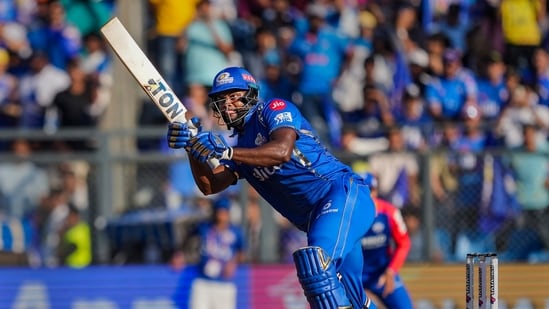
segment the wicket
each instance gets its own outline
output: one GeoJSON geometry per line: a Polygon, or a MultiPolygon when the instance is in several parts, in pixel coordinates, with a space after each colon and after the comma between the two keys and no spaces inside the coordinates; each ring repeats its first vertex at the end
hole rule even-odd
{"type": "Polygon", "coordinates": [[[469,253],[466,257],[466,309],[472,309],[476,308],[481,309],[489,308],[491,309],[498,308],[498,258],[496,253],[469,253]],[[478,266],[478,303],[477,301],[478,307],[475,306],[475,278],[474,274],[476,266],[478,266]],[[488,268],[489,270],[489,278],[488,283],[486,276],[488,268]],[[487,285],[490,288],[487,290],[487,285]]]}

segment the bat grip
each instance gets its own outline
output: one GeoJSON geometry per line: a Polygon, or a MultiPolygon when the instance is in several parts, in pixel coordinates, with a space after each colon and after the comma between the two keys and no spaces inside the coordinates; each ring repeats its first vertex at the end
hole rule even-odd
{"type": "MultiPolygon", "coordinates": [[[[187,121],[188,126],[193,136],[196,136],[199,132],[200,123],[200,119],[198,118],[193,117],[187,121]]],[[[209,166],[213,169],[220,165],[219,159],[215,158],[209,158],[207,162],[209,166]]]]}

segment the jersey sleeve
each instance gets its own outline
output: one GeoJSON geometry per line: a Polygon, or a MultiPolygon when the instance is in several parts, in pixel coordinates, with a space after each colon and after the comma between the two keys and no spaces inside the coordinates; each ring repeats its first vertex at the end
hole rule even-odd
{"type": "Polygon", "coordinates": [[[284,127],[292,128],[298,131],[301,126],[302,120],[302,116],[297,107],[293,104],[287,101],[280,99],[273,99],[266,105],[262,112],[262,121],[268,129],[268,134],[270,134],[277,129],[284,127]]]}
{"type": "Polygon", "coordinates": [[[403,218],[399,209],[395,207],[391,207],[389,214],[389,221],[391,236],[395,244],[395,250],[391,260],[389,266],[396,274],[404,264],[411,247],[411,241],[405,224],[403,218]]]}

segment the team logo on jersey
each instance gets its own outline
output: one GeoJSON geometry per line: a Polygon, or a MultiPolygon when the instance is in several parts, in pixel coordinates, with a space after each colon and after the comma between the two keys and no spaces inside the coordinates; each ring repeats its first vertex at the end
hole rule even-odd
{"type": "Polygon", "coordinates": [[[284,101],[280,100],[274,100],[270,103],[269,108],[272,110],[277,111],[281,110],[285,108],[286,104],[284,101]]]}
{"type": "Polygon", "coordinates": [[[325,210],[331,207],[332,203],[331,199],[330,201],[327,202],[322,208],[322,210],[325,210]]]}
{"type": "Polygon", "coordinates": [[[254,142],[256,146],[259,146],[264,144],[267,140],[264,136],[261,135],[261,133],[258,133],[254,142]]]}
{"type": "Polygon", "coordinates": [[[230,74],[229,72],[222,72],[216,79],[216,83],[217,85],[231,83],[235,80],[234,79],[230,74]]]}
{"type": "Polygon", "coordinates": [[[293,120],[292,116],[290,112],[284,112],[276,115],[274,119],[275,119],[276,124],[278,124],[286,122],[292,122],[293,120]]]}
{"type": "Polygon", "coordinates": [[[323,205],[321,209],[319,214],[315,217],[318,218],[323,215],[331,213],[336,213],[339,211],[338,208],[332,208],[332,200],[330,200],[325,204],[323,205]]]}

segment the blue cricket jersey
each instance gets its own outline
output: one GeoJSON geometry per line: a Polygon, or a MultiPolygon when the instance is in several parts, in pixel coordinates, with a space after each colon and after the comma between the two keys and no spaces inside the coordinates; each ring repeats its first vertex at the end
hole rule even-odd
{"type": "Polygon", "coordinates": [[[214,280],[224,281],[229,279],[223,277],[223,271],[228,262],[232,260],[240,252],[244,250],[243,234],[237,227],[231,226],[224,230],[218,230],[210,223],[203,223],[198,228],[198,232],[201,241],[200,260],[198,264],[200,271],[199,276],[203,278],[214,280]]]}
{"type": "Polygon", "coordinates": [[[325,147],[320,144],[310,124],[300,113],[295,105],[285,100],[279,99],[273,99],[265,102],[259,102],[250,118],[245,124],[244,130],[238,134],[238,140],[235,147],[248,148],[254,148],[266,143],[270,140],[270,135],[274,130],[285,127],[294,129],[297,134],[297,139],[291,160],[278,166],[270,167],[251,166],[243,164],[237,164],[232,161],[223,162],[231,169],[238,173],[239,177],[246,179],[267,202],[300,229],[306,231],[311,212],[318,206],[333,184],[332,180],[336,179],[347,173],[352,173],[351,169],[329,153],[325,147]]]}

